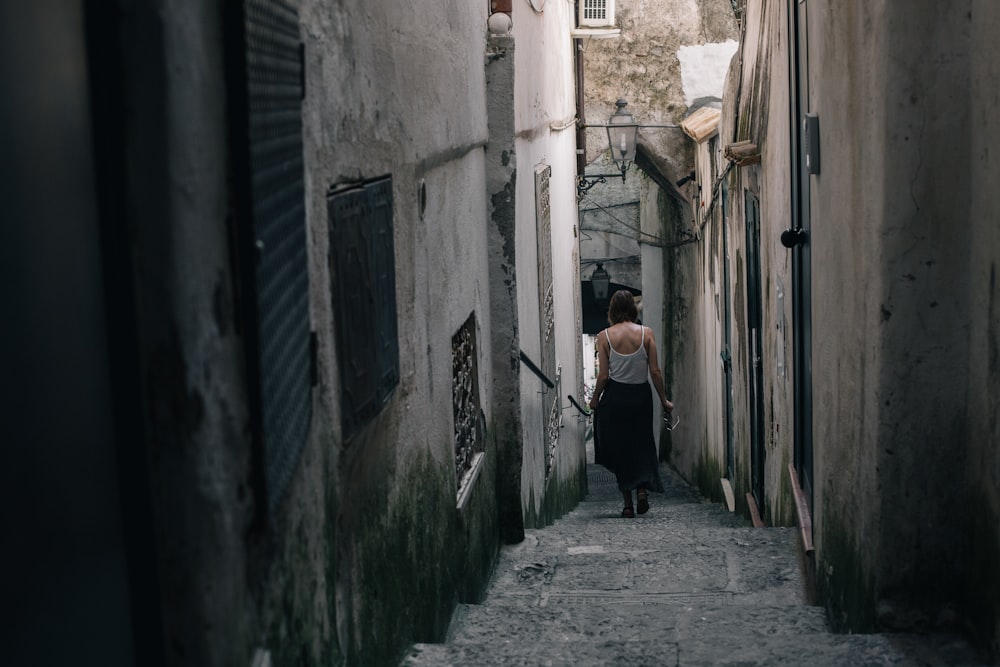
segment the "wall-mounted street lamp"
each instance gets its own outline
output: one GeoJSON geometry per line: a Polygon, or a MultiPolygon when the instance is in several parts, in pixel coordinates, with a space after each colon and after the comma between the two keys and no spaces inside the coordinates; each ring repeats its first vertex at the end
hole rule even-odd
{"type": "MultiPolygon", "coordinates": [[[[616,110],[609,119],[608,124],[603,126],[607,129],[609,144],[611,148],[612,158],[619,170],[618,174],[579,174],[577,183],[578,197],[582,197],[593,187],[599,183],[606,183],[608,178],[620,176],[624,184],[627,171],[635,159],[638,129],[643,128],[660,128],[681,129],[681,126],[674,124],[638,124],[630,112],[625,110],[627,103],[625,99],[619,99],[616,103],[616,110]]],[[[592,125],[584,127],[601,127],[601,125],[592,125]]]]}
{"type": "Polygon", "coordinates": [[[618,99],[616,103],[616,110],[609,119],[607,131],[614,160],[621,170],[623,179],[626,171],[635,158],[638,127],[632,114],[624,109],[628,103],[623,99],[618,99]]]}
{"type": "Polygon", "coordinates": [[[625,99],[616,100],[616,110],[609,119],[606,127],[613,160],[621,172],[617,174],[604,174],[580,175],[578,179],[578,196],[582,196],[598,183],[607,183],[606,178],[620,176],[624,184],[627,171],[635,158],[638,127],[632,114],[624,109],[628,105],[625,99]]]}
{"type": "Polygon", "coordinates": [[[598,262],[596,267],[591,276],[591,281],[595,300],[599,303],[607,302],[610,282],[610,275],[603,267],[602,263],[598,262]]]}

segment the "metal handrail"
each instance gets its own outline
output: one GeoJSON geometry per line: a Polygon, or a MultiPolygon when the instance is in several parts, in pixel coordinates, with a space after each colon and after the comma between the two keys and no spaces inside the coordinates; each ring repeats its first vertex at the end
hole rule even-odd
{"type": "Polygon", "coordinates": [[[520,349],[520,360],[540,379],[550,388],[554,388],[555,386],[554,382],[548,378],[540,368],[527,357],[528,356],[520,349]]]}

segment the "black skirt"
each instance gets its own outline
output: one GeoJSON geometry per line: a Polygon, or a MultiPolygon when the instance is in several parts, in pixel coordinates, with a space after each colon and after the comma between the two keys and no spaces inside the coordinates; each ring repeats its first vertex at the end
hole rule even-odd
{"type": "Polygon", "coordinates": [[[664,489],[659,473],[659,466],[652,426],[653,409],[652,394],[649,384],[625,384],[610,380],[601,395],[594,419],[595,463],[603,466],[615,474],[620,492],[626,492],[641,488],[662,493],[664,489]]]}

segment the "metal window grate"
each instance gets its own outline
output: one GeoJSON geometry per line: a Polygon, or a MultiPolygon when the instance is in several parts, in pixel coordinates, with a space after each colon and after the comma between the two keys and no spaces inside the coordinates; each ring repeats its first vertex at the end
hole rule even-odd
{"type": "Polygon", "coordinates": [[[561,386],[559,378],[561,372],[556,363],[552,243],[550,192],[551,167],[546,165],[535,169],[536,237],[539,290],[539,334],[541,371],[546,377],[555,378],[555,393],[545,393],[546,410],[544,414],[543,439],[546,448],[545,465],[546,477],[550,473],[558,440],[561,415],[560,406],[561,386]]]}
{"type": "Polygon", "coordinates": [[[583,12],[584,18],[589,20],[606,19],[607,15],[607,0],[583,0],[583,12]]]}
{"type": "Polygon", "coordinates": [[[331,243],[330,266],[338,342],[337,349],[341,380],[342,424],[343,435],[346,440],[385,406],[399,380],[399,354],[397,322],[392,202],[392,182],[389,177],[358,186],[331,191],[328,196],[328,213],[331,243]]]}
{"type": "Polygon", "coordinates": [[[605,27],[612,26],[615,22],[615,4],[614,0],[580,0],[578,5],[579,11],[579,25],[585,27],[605,27]]]}
{"type": "Polygon", "coordinates": [[[311,417],[311,347],[308,297],[309,293],[305,221],[301,106],[303,82],[297,12],[280,0],[248,0],[245,6],[245,30],[251,205],[254,237],[257,249],[256,282],[260,400],[264,468],[269,510],[273,511],[286,493],[306,439],[311,417]]]}
{"type": "Polygon", "coordinates": [[[478,359],[476,337],[476,321],[473,313],[452,337],[453,365],[453,407],[455,447],[456,478],[460,486],[463,479],[472,467],[476,454],[484,450],[478,377],[478,359]]]}

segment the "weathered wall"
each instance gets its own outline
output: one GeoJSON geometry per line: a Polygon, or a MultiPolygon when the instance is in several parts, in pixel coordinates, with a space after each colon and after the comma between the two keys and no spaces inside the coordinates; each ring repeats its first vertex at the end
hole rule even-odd
{"type": "Polygon", "coordinates": [[[284,647],[281,635],[294,629],[303,634],[293,645],[322,647],[310,626],[289,623],[287,607],[292,605],[303,620],[324,608],[342,653],[351,664],[391,662],[407,642],[441,638],[456,599],[474,600],[491,566],[496,540],[494,495],[495,453],[488,438],[487,463],[465,512],[456,511],[452,404],[452,336],[473,312],[477,321],[479,387],[488,433],[493,433],[488,293],[484,145],[487,136],[484,68],[486,7],[481,4],[420,2],[403,14],[391,3],[350,2],[334,6],[324,2],[304,2],[301,17],[306,44],[310,90],[305,109],[310,237],[314,254],[312,307],[320,342],[322,389],[319,411],[329,417],[332,429],[313,429],[310,449],[316,452],[315,468],[305,459],[302,471],[317,478],[289,499],[288,536],[301,524],[306,534],[323,535],[322,543],[310,554],[301,554],[302,540],[288,540],[282,566],[288,577],[318,577],[326,593],[317,597],[306,582],[301,582],[302,597],[289,594],[289,583],[274,577],[261,605],[275,613],[267,626],[269,643],[284,647]],[[393,178],[397,305],[400,353],[400,383],[382,414],[348,444],[338,436],[339,374],[330,300],[324,287],[331,279],[326,258],[330,245],[323,192],[333,184],[392,174],[393,178]],[[420,188],[425,191],[425,211],[420,212],[420,188]]]}
{"type": "MultiPolygon", "coordinates": [[[[897,448],[884,441],[880,426],[900,404],[882,393],[895,391],[891,385],[881,388],[878,377],[886,360],[880,342],[895,310],[896,322],[912,328],[918,308],[908,299],[905,272],[887,276],[883,269],[897,251],[882,246],[894,243],[915,220],[898,220],[890,227],[885,214],[913,199],[898,190],[904,183],[889,167],[894,158],[885,147],[910,141],[909,131],[899,136],[896,121],[907,124],[913,103],[894,86],[892,95],[885,94],[889,42],[881,8],[867,8],[858,12],[825,12],[819,5],[809,8],[808,25],[811,109],[821,114],[822,174],[811,180],[814,200],[811,244],[813,261],[813,370],[814,404],[824,408],[814,412],[815,480],[816,502],[814,521],[820,593],[837,627],[873,628],[877,578],[874,567],[881,553],[880,524],[885,521],[878,507],[879,488],[911,494],[911,484],[880,465],[880,454],[887,448],[893,457],[897,448]],[[888,307],[884,299],[892,294],[893,287],[905,302],[888,307]],[[821,29],[823,19],[835,22],[821,29]],[[837,72],[828,70],[836,60],[837,72]]],[[[916,449],[908,443],[899,456],[910,458],[916,449]]],[[[909,373],[910,362],[895,371],[909,373]]],[[[926,420],[917,418],[923,431],[926,420]]]]}
{"type": "Polygon", "coordinates": [[[227,223],[227,127],[221,3],[174,3],[167,11],[126,16],[128,79],[135,116],[130,131],[131,213],[134,220],[142,344],[156,510],[169,664],[248,664],[256,647],[270,651],[273,664],[393,664],[410,641],[441,639],[456,600],[476,600],[490,573],[498,542],[486,212],[485,3],[421,1],[402,12],[392,2],[297,2],[307,62],[303,124],[311,325],[318,338],[318,378],[308,439],[284,500],[263,525],[249,526],[256,480],[251,468],[238,293],[233,289],[227,223]],[[340,377],[331,294],[330,248],[326,193],[331,186],[392,175],[400,381],[384,410],[348,442],[341,435],[340,377]],[[477,320],[479,391],[486,427],[486,462],[463,510],[457,509],[452,399],[452,336],[473,312],[477,320]],[[426,188],[426,210],[420,211],[421,184],[426,188]]]}
{"type": "Polygon", "coordinates": [[[793,457],[792,339],[790,331],[792,295],[791,254],[779,242],[781,232],[789,227],[791,203],[788,182],[791,156],[788,134],[788,42],[781,37],[787,30],[788,17],[784,3],[750,1],[746,7],[741,53],[733,58],[720,133],[721,148],[736,141],[750,141],[757,145],[763,157],[763,164],[734,165],[728,178],[729,244],[734,309],[733,332],[734,401],[736,406],[735,433],[737,468],[737,502],[742,504],[751,484],[750,423],[740,407],[750,405],[750,343],[747,332],[747,226],[746,193],[754,195],[759,203],[760,227],[760,284],[762,303],[762,358],[764,422],[763,435],[764,457],[764,506],[758,509],[769,525],[790,525],[794,519],[788,466],[793,457]]]}
{"type": "Polygon", "coordinates": [[[948,601],[961,568],[957,550],[960,525],[953,518],[964,511],[961,479],[970,452],[966,402],[969,360],[952,352],[967,347],[972,326],[970,294],[970,235],[953,233],[969,219],[969,200],[941,186],[939,175],[947,172],[964,184],[970,176],[968,2],[945,9],[927,2],[901,9],[887,3],[854,12],[812,7],[808,18],[810,105],[820,116],[824,169],[812,182],[813,329],[814,337],[813,375],[816,416],[817,487],[823,500],[817,518],[820,583],[832,601],[836,621],[848,627],[874,623],[908,626],[922,621],[916,616],[948,601]],[[876,619],[869,603],[853,606],[851,596],[864,600],[864,586],[872,586],[880,608],[876,619]],[[858,573],[859,580],[823,574],[836,557],[842,574],[858,573]],[[894,562],[893,552],[911,555],[903,562],[894,562]]]}
{"type": "Polygon", "coordinates": [[[506,543],[520,542],[524,535],[521,488],[523,453],[523,432],[521,416],[521,370],[517,291],[516,216],[516,170],[514,118],[515,42],[511,35],[491,35],[489,39],[486,71],[489,142],[486,148],[486,185],[489,196],[490,301],[492,322],[494,412],[498,455],[498,482],[497,487],[501,535],[506,543]]]}
{"type": "Polygon", "coordinates": [[[964,528],[962,559],[969,567],[964,589],[968,617],[982,643],[990,646],[993,656],[1000,656],[1000,578],[995,565],[1000,559],[1000,416],[996,407],[1000,404],[1000,236],[1000,212],[995,185],[1000,174],[1000,155],[994,147],[1000,145],[1000,123],[995,112],[1000,105],[1000,46],[995,38],[1000,30],[1000,13],[992,2],[978,0],[972,3],[971,51],[970,149],[970,216],[971,236],[970,279],[971,327],[968,353],[970,374],[967,394],[970,452],[964,475],[970,485],[970,497],[966,506],[968,520],[964,528]]]}
{"type": "Polygon", "coordinates": [[[235,268],[230,260],[226,222],[227,206],[226,87],[222,40],[222,3],[183,2],[161,14],[137,2],[124,17],[124,72],[129,110],[125,158],[127,215],[133,237],[140,365],[158,559],[166,664],[248,662],[256,638],[247,611],[254,607],[245,539],[253,516],[247,398],[242,343],[233,301],[235,268]]]}
{"type": "Polygon", "coordinates": [[[521,372],[521,386],[524,446],[521,491],[526,525],[544,525],[574,505],[583,493],[585,475],[582,422],[571,413],[567,394],[580,395],[582,369],[579,363],[580,329],[577,239],[578,220],[575,197],[575,103],[572,48],[568,35],[574,19],[571,4],[546,2],[543,12],[535,12],[528,3],[514,3],[512,18],[515,43],[515,99],[516,215],[517,293],[520,348],[538,364],[546,323],[541,321],[538,282],[539,262],[536,222],[535,169],[550,166],[549,208],[551,219],[551,258],[553,285],[553,329],[556,364],[561,367],[561,394],[548,390],[532,372],[521,372]],[[550,454],[544,431],[544,414],[550,410],[552,401],[559,401],[562,420],[551,473],[546,477],[546,464],[550,454]]]}
{"type": "MultiPolygon", "coordinates": [[[[586,103],[584,122],[602,126],[615,109],[614,102],[622,96],[629,102],[629,109],[640,124],[671,124],[679,122],[688,112],[679,54],[682,49],[735,39],[737,33],[732,4],[727,0],[694,0],[666,3],[650,0],[617,0],[616,5],[616,27],[621,29],[621,37],[606,39],[583,39],[586,103]]],[[[669,180],[674,181],[688,174],[692,166],[691,147],[684,134],[672,129],[649,128],[640,130],[640,143],[669,180]]],[[[592,128],[587,131],[587,161],[591,162],[607,149],[607,136],[604,128],[592,128]]]]}
{"type": "MultiPolygon", "coordinates": [[[[995,399],[998,385],[994,265],[998,252],[996,212],[985,184],[997,181],[997,163],[989,147],[997,132],[992,111],[996,105],[997,49],[985,36],[997,28],[998,10],[971,2],[945,8],[925,1],[902,8],[885,2],[854,9],[811,2],[803,4],[808,84],[807,109],[820,117],[821,173],[810,176],[813,430],[815,460],[813,517],[819,596],[836,628],[855,631],[961,624],[973,629],[983,644],[997,646],[997,577],[995,571],[998,514],[995,399]]],[[[762,140],[762,166],[740,169],[736,182],[761,192],[762,244],[773,243],[787,223],[788,139],[785,54],[777,48],[763,61],[760,50],[742,55],[761,75],[742,80],[741,105],[748,94],[767,113],[757,118],[738,113],[733,138],[762,140]]],[[[764,353],[775,354],[784,343],[776,332],[791,308],[775,301],[778,280],[790,294],[785,250],[765,250],[765,330],[772,330],[764,353]]],[[[770,373],[771,428],[779,456],[787,455],[786,433],[792,400],[789,363],[785,380],[770,373]]],[[[776,27],[761,44],[788,44],[776,3],[748,3],[747,35],[761,18],[776,27]]],[[[782,504],[786,490],[771,488],[768,497],[782,504]]]]}
{"type": "Polygon", "coordinates": [[[720,354],[723,349],[723,277],[722,273],[721,214],[707,215],[712,202],[712,187],[717,175],[715,148],[717,141],[708,140],[694,147],[696,179],[686,188],[691,192],[693,201],[692,214],[695,218],[691,232],[699,239],[696,243],[680,246],[669,252],[667,262],[673,265],[674,276],[666,282],[671,294],[672,321],[668,325],[673,331],[673,345],[665,352],[672,360],[675,410],[682,420],[671,436],[672,447],[670,461],[688,479],[697,483],[702,493],[717,500],[721,498],[720,480],[724,475],[726,442],[722,364],[720,354]]]}
{"type": "MultiPolygon", "coordinates": [[[[242,2],[181,2],[159,9],[125,1],[120,13],[94,9],[86,23],[117,31],[106,43],[75,25],[75,41],[107,44],[101,86],[88,91],[112,115],[99,121],[99,184],[124,224],[101,230],[127,285],[113,287],[109,320],[123,319],[121,340],[135,348],[135,358],[120,365],[114,388],[132,394],[114,408],[134,411],[130,461],[151,488],[125,482],[126,535],[150,525],[155,533],[138,556],[152,559],[142,623],[133,632],[162,646],[165,664],[395,664],[410,642],[442,640],[456,601],[476,601],[486,585],[501,538],[520,540],[524,522],[546,522],[578,501],[585,484],[581,421],[566,419],[554,450],[544,450],[540,428],[522,442],[521,413],[539,412],[538,387],[523,391],[517,353],[519,336],[537,354],[540,331],[533,181],[516,179],[542,163],[551,166],[553,356],[563,369],[561,392],[579,394],[579,293],[574,180],[573,89],[569,6],[557,3],[537,16],[519,7],[524,54],[487,88],[487,3],[419,1],[402,13],[393,1],[293,2],[305,56],[302,138],[309,324],[317,343],[311,421],[287,491],[266,508],[261,454],[254,449],[253,364],[248,364],[254,296],[246,283],[242,240],[254,246],[244,208],[242,112],[242,2]],[[364,338],[378,332],[336,320],[334,251],[341,239],[331,236],[327,197],[331,189],[390,175],[400,378],[380,411],[349,437],[342,431],[343,396],[337,330],[364,338]],[[485,453],[475,482],[458,498],[453,403],[453,336],[472,315],[475,323],[476,371],[485,453]],[[495,393],[513,387],[498,411],[493,411],[495,393]],[[149,496],[152,520],[136,509],[149,496]],[[522,446],[536,468],[521,467],[522,446]],[[504,98],[487,109],[488,93],[504,98]],[[503,139],[488,145],[491,128],[503,139]],[[530,491],[519,493],[522,474],[530,491]]],[[[549,392],[558,413],[562,397],[549,392]]]]}
{"type": "MultiPolygon", "coordinates": [[[[787,4],[768,2],[760,26],[761,75],[760,95],[766,102],[757,102],[759,113],[766,115],[757,131],[766,167],[754,167],[760,202],[763,303],[765,411],[765,517],[771,525],[789,526],[795,522],[793,499],[787,465],[793,462],[794,412],[792,307],[793,299],[792,255],[780,242],[780,234],[790,226],[792,202],[789,191],[791,148],[789,132],[789,66],[788,41],[782,37],[787,33],[788,17],[787,4]]],[[[734,222],[731,233],[739,235],[743,229],[734,222]]],[[[749,32],[750,19],[748,10],[747,23],[749,32]]]]}
{"type": "MultiPolygon", "coordinates": [[[[645,195],[641,198],[645,209],[639,216],[645,237],[657,241],[640,246],[641,284],[652,285],[664,285],[664,268],[662,260],[662,246],[666,244],[666,239],[662,238],[662,230],[667,228],[667,222],[672,220],[675,212],[671,206],[671,200],[656,184],[648,179],[641,179],[645,195]]],[[[641,300],[643,324],[651,328],[657,345],[658,361],[660,368],[664,368],[664,313],[665,301],[663,292],[659,291],[650,298],[641,300]]],[[[653,429],[656,446],[658,452],[664,431],[661,424],[662,408],[653,388],[653,429]]]]}

